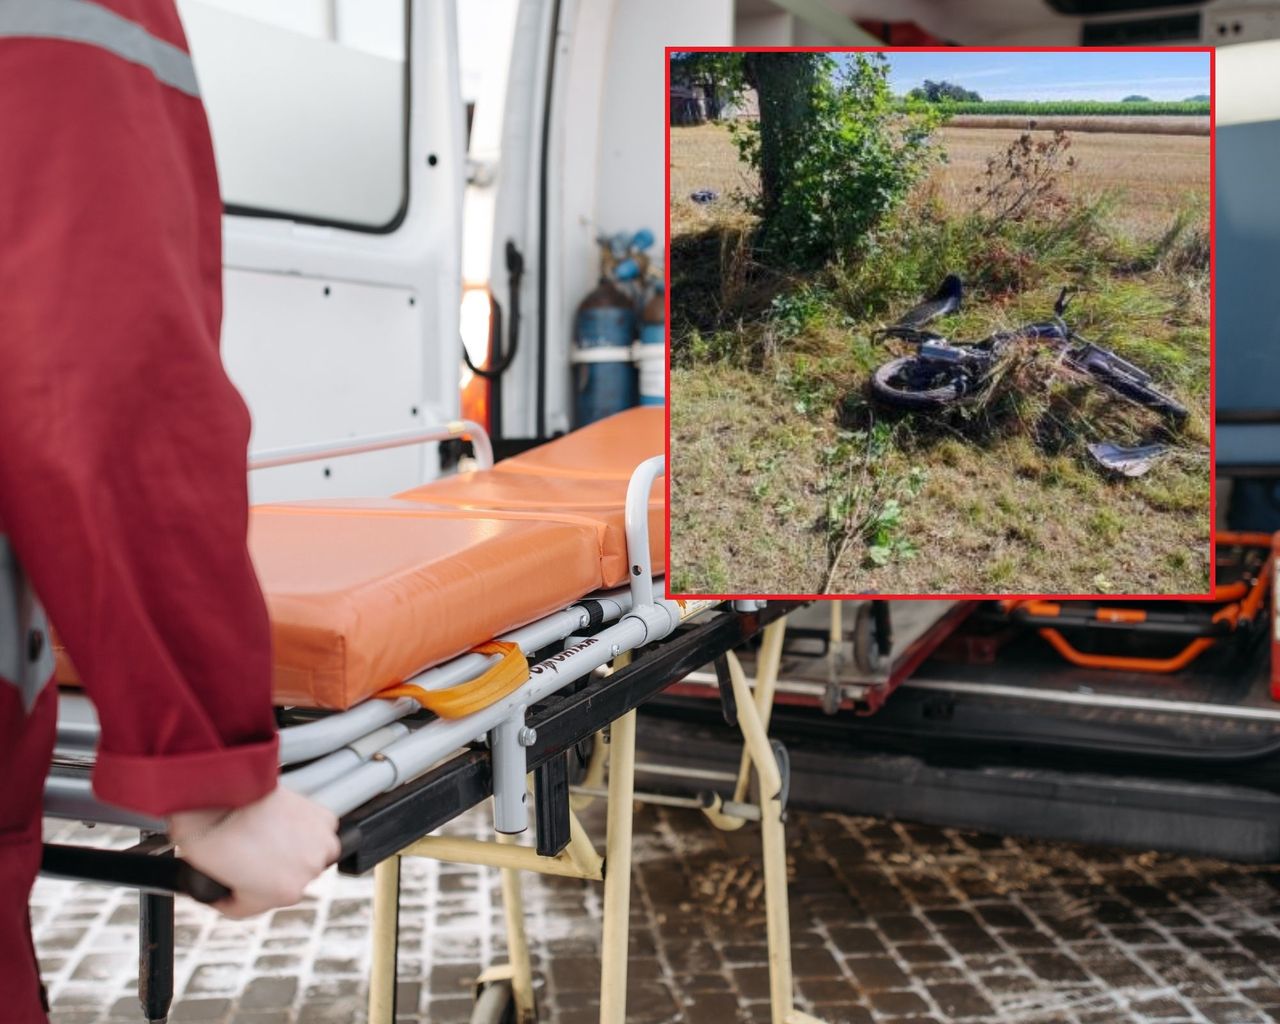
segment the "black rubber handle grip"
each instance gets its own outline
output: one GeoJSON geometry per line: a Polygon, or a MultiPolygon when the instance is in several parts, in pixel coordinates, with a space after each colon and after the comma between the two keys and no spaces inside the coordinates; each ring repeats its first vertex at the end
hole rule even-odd
{"type": "MultiPolygon", "coordinates": [[[[231,897],[233,892],[226,886],[181,859],[142,853],[50,844],[44,844],[41,871],[48,875],[129,887],[152,892],[186,895],[201,903],[212,904],[231,897]]],[[[355,851],[360,843],[360,831],[355,826],[341,829],[339,836],[341,850],[339,859],[355,851]]]]}
{"type": "Polygon", "coordinates": [[[201,882],[216,884],[182,861],[169,856],[134,852],[49,844],[44,844],[41,868],[43,874],[111,885],[124,886],[157,893],[186,893],[192,885],[213,899],[220,898],[201,882]]]}
{"type": "Polygon", "coordinates": [[[203,904],[213,904],[232,897],[232,890],[226,886],[182,860],[174,860],[175,872],[172,891],[176,894],[183,894],[203,904]]]}
{"type": "MultiPolygon", "coordinates": [[[[204,904],[213,904],[232,897],[232,890],[216,880],[181,860],[171,861],[177,868],[174,887],[172,891],[186,895],[204,904]]],[[[337,859],[339,860],[355,851],[359,844],[360,833],[357,827],[347,827],[339,831],[340,852],[337,859]]]]}

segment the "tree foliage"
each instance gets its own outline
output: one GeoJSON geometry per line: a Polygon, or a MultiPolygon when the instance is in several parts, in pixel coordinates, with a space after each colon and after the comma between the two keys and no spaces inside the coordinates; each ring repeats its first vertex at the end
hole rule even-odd
{"type": "Polygon", "coordinates": [[[902,110],[888,86],[889,64],[881,54],[852,54],[844,65],[821,53],[748,53],[744,68],[746,80],[758,91],[760,123],[734,126],[741,158],[760,174],[761,190],[752,202],[761,219],[760,254],[777,265],[812,266],[858,251],[888,214],[897,208],[939,155],[931,134],[941,118],[938,112],[915,105],[902,110]]]}
{"type": "Polygon", "coordinates": [[[1127,103],[1134,103],[1136,102],[1147,103],[1151,102],[1150,98],[1139,94],[1133,94],[1124,97],[1122,102],[1127,103]]]}
{"type": "Polygon", "coordinates": [[[983,97],[975,91],[966,89],[959,85],[945,81],[936,82],[926,79],[921,86],[914,89],[907,95],[909,99],[921,100],[929,103],[958,102],[981,102],[983,97]]]}
{"type": "Polygon", "coordinates": [[[670,62],[671,83],[701,88],[704,96],[707,118],[718,121],[725,106],[742,93],[747,85],[744,78],[743,54],[738,52],[709,52],[692,51],[672,54],[670,62]]]}

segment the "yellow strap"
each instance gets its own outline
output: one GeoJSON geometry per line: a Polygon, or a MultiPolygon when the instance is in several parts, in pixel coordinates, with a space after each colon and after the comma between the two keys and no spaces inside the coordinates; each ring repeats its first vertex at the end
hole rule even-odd
{"type": "Polygon", "coordinates": [[[511,642],[491,641],[473,648],[471,653],[487,655],[500,654],[502,658],[477,678],[452,687],[436,690],[428,690],[414,684],[402,683],[380,692],[377,696],[383,698],[412,697],[425,708],[444,718],[460,718],[484,709],[513,692],[529,678],[528,661],[517,644],[511,642]]]}

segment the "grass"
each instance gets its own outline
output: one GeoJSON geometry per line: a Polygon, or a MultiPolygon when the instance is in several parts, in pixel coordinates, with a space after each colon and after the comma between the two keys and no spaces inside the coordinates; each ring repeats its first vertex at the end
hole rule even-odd
{"type": "Polygon", "coordinates": [[[1002,149],[1001,131],[987,131],[986,153],[968,128],[943,130],[951,161],[915,198],[910,211],[880,238],[880,251],[798,280],[753,264],[746,239],[752,223],[731,196],[742,175],[723,129],[702,127],[672,132],[671,572],[674,589],[686,593],[1197,593],[1207,589],[1209,562],[1207,167],[1198,179],[1200,139],[1126,135],[1096,151],[1077,143],[1080,167],[1052,231],[1029,224],[985,232],[964,215],[964,204],[986,156],[1002,149]],[[1048,315],[1060,283],[1080,286],[1069,317],[1080,331],[1157,374],[1158,383],[1193,409],[1189,425],[1174,437],[1151,415],[1063,372],[1043,351],[1019,350],[982,400],[942,418],[888,412],[867,400],[867,374],[894,349],[872,339],[873,329],[934,285],[949,268],[958,270],[971,287],[964,311],[941,326],[953,337],[970,338],[1048,315]],[[1093,466],[1083,449],[1092,440],[1131,442],[1167,435],[1176,451],[1143,479],[1115,481],[1093,466]],[[687,202],[689,191],[719,185],[722,199],[706,208],[687,202]],[[1129,150],[1153,142],[1166,157],[1154,163],[1129,150]]]}
{"type": "MultiPolygon", "coordinates": [[[[1108,191],[1120,196],[1111,215],[1111,227],[1130,236],[1147,237],[1163,230],[1189,194],[1201,197],[1207,208],[1210,150],[1208,138],[1157,134],[1137,135],[1073,134],[1071,150],[1082,170],[1067,190],[1073,198],[1088,200],[1108,191]]],[[[948,127],[941,132],[949,161],[932,179],[949,214],[962,210],[982,178],[987,158],[1021,133],[1021,129],[948,127]]]]}

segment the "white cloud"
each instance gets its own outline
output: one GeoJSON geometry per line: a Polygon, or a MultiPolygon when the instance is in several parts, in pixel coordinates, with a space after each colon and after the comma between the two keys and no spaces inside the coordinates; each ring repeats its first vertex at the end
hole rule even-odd
{"type": "Polygon", "coordinates": [[[973,71],[963,70],[957,70],[952,74],[957,78],[967,78],[990,77],[1011,74],[1014,69],[1007,67],[998,67],[973,71]]]}
{"type": "Polygon", "coordinates": [[[1135,91],[1141,91],[1150,85],[1161,84],[1183,84],[1188,83],[1201,86],[1202,90],[1207,91],[1209,82],[1208,76],[1173,76],[1171,77],[1146,77],[1130,81],[1104,80],[1094,80],[1059,82],[1051,82],[1035,85],[1035,90],[1044,92],[1068,89],[1106,89],[1135,91]]]}

